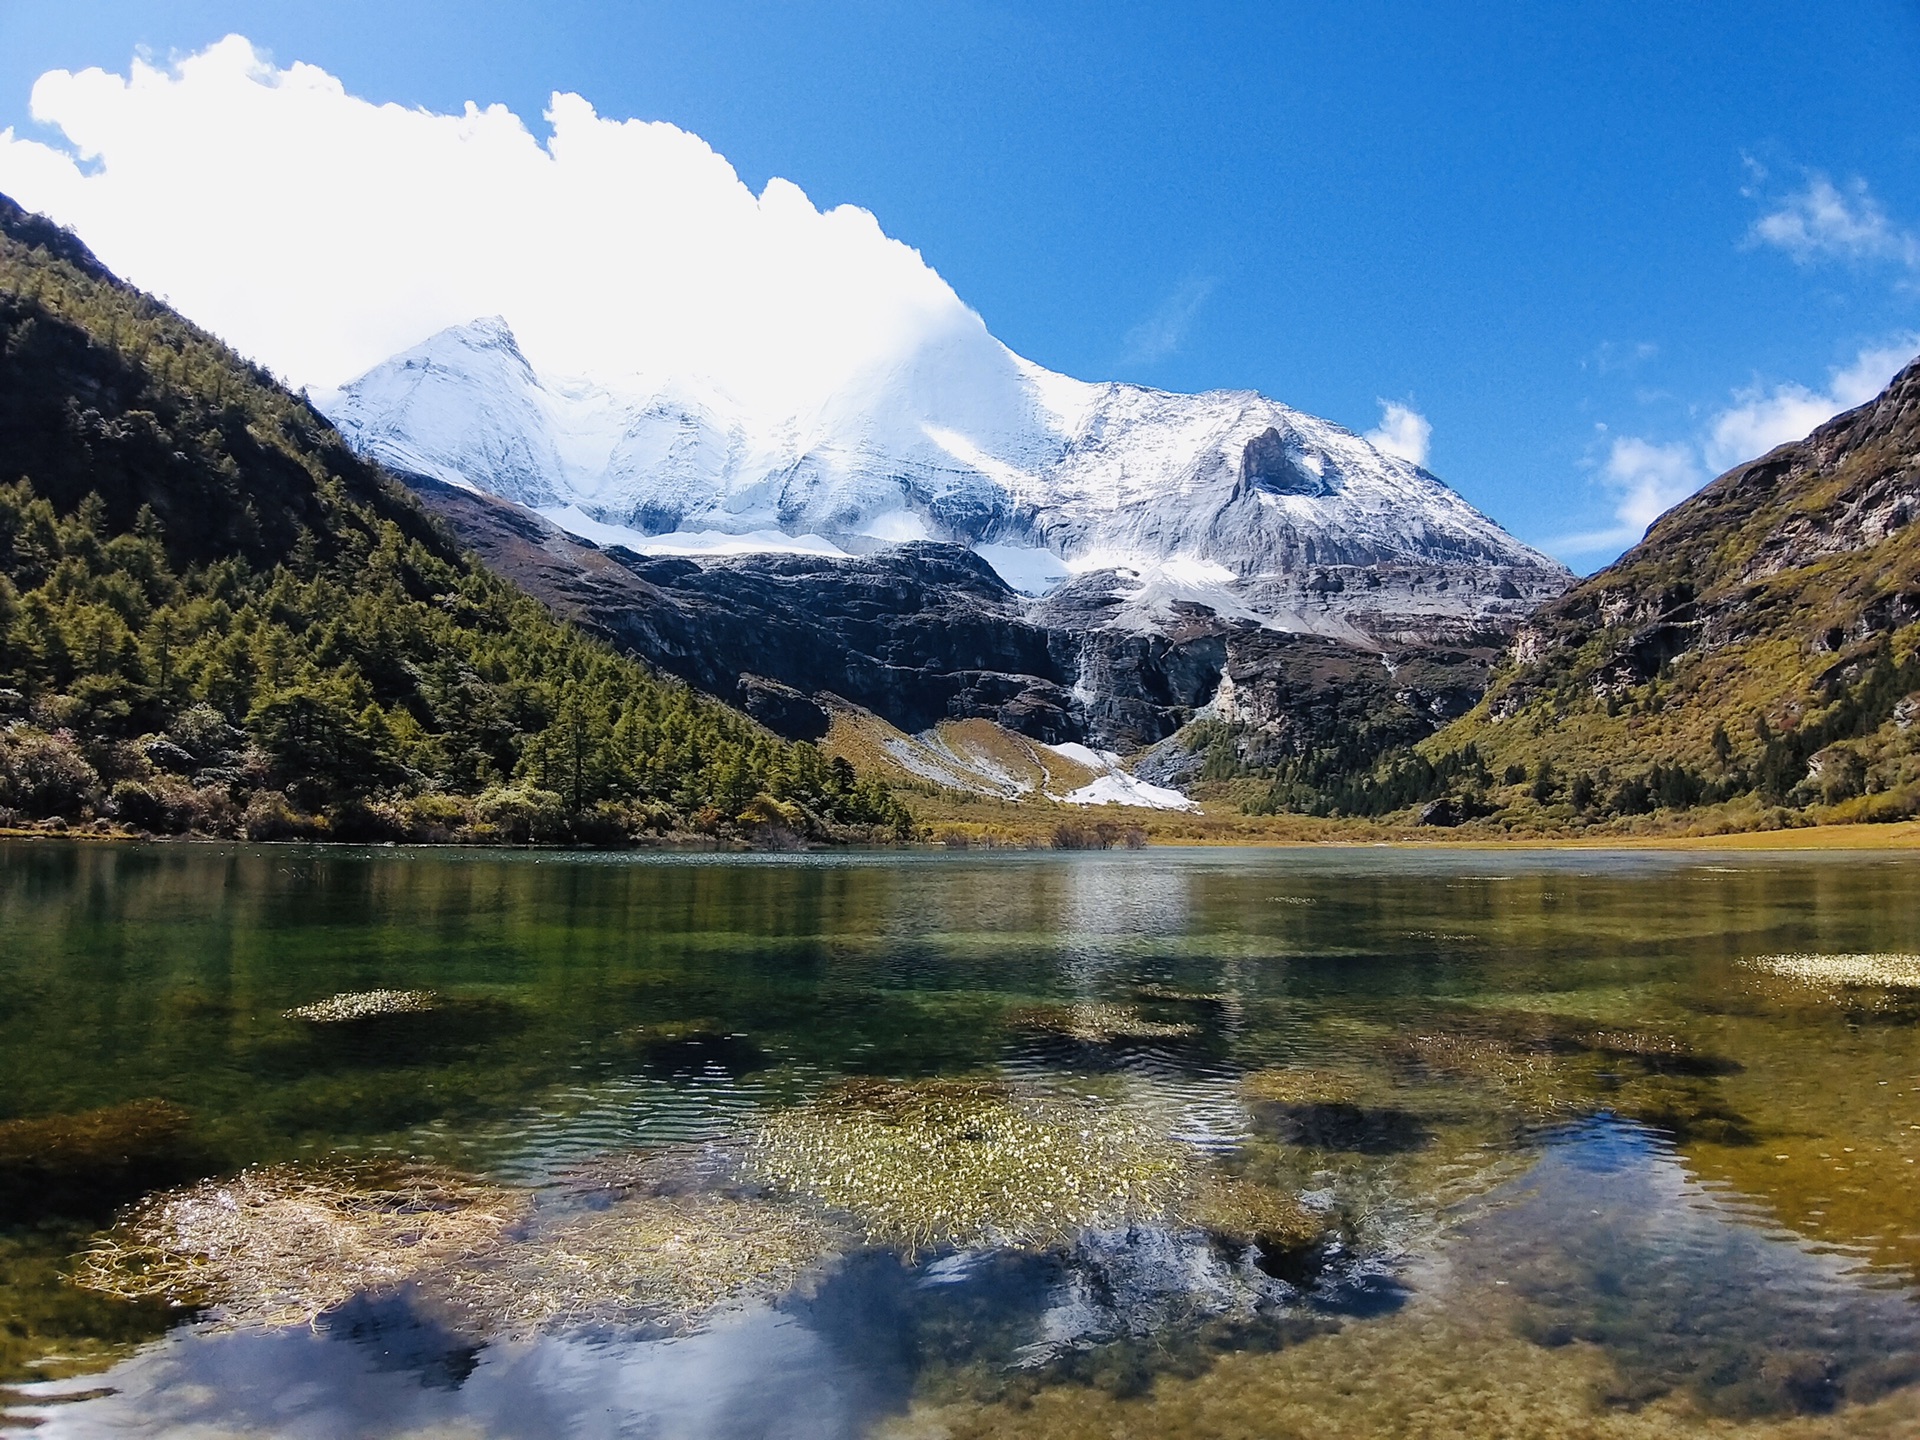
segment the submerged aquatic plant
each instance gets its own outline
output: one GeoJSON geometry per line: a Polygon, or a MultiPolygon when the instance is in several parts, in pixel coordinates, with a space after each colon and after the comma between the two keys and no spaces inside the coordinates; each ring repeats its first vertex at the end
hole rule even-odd
{"type": "Polygon", "coordinates": [[[1178,989],[1155,982],[1149,982],[1133,986],[1133,992],[1136,997],[1144,999],[1193,1004],[1217,1005],[1229,1003],[1235,997],[1227,992],[1203,992],[1178,989]]]}
{"type": "Polygon", "coordinates": [[[1289,1104],[1352,1102],[1357,1096],[1354,1077],[1322,1069],[1299,1067],[1276,1067],[1249,1072],[1240,1079],[1240,1090],[1250,1101],[1289,1104]]]}
{"type": "Polygon", "coordinates": [[[340,993],[323,1000],[284,1011],[284,1018],[321,1024],[351,1022],[380,1016],[423,1013],[436,1009],[437,995],[431,990],[406,990],[379,989],[369,991],[340,993]]]}
{"type": "Polygon", "coordinates": [[[709,1194],[634,1196],[607,1209],[567,1218],[546,1231],[502,1247],[476,1261],[447,1268],[426,1281],[428,1293],[471,1324],[492,1334],[644,1321],[676,1328],[690,1325],[721,1306],[783,1295],[805,1273],[841,1248],[842,1232],[795,1205],[709,1194]]]}
{"type": "Polygon", "coordinates": [[[1198,1033],[1194,1024],[1158,1022],[1148,1019],[1129,1006],[1103,1002],[1029,1005],[1009,1014],[1010,1022],[1020,1028],[1051,1032],[1088,1044],[1104,1044],[1119,1039],[1171,1038],[1198,1033]]]}
{"type": "Polygon", "coordinates": [[[525,1201],[507,1190],[447,1171],[413,1166],[381,1172],[273,1166],[150,1196],[80,1257],[73,1278],[78,1285],[125,1299],[160,1298],[179,1306],[210,1306],[226,1324],[274,1327],[307,1323],[354,1295],[392,1287],[438,1265],[491,1250],[526,1212],[525,1201]]]}
{"type": "Polygon", "coordinates": [[[1198,1157],[1132,1109],[1073,1096],[1017,1094],[993,1082],[950,1079],[907,1083],[856,1081],[843,1083],[810,1103],[776,1113],[765,1122],[750,1151],[749,1166],[765,1182],[855,1215],[873,1243],[897,1246],[911,1257],[919,1250],[990,1243],[1018,1248],[1044,1247],[1083,1229],[1168,1217],[1191,1188],[1198,1157]]]}
{"type": "Polygon", "coordinates": [[[1331,1225],[1327,1212],[1307,1206],[1295,1193],[1216,1172],[1203,1176],[1184,1206],[1186,1217],[1212,1235],[1231,1241],[1258,1244],[1263,1248],[1296,1249],[1323,1239],[1331,1225]]]}
{"type": "Polygon", "coordinates": [[[1762,956],[1748,962],[1752,967],[1780,977],[1816,984],[1833,984],[1910,989],[1920,989],[1920,953],[1873,953],[1827,954],[1796,953],[1762,956]]]}
{"type": "Polygon", "coordinates": [[[158,1186],[176,1184],[202,1172],[203,1153],[194,1141],[190,1114],[180,1107],[164,1100],[146,1099],[85,1111],[0,1122],[0,1226],[57,1216],[106,1216],[124,1202],[158,1186]]]}

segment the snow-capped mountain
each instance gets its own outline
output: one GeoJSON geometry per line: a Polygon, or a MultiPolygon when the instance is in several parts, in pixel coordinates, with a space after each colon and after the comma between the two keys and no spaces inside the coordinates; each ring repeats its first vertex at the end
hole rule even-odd
{"type": "Polygon", "coordinates": [[[1112,622],[1147,629],[1181,599],[1285,629],[1369,637],[1424,615],[1474,621],[1558,592],[1571,577],[1557,562],[1521,543],[1430,474],[1341,427],[1246,390],[1180,395],[1127,384],[1079,382],[1026,361],[1000,344],[970,310],[899,354],[867,365],[802,414],[755,414],[716,385],[689,379],[603,381],[538,374],[498,317],[447,329],[318,401],[356,449],[397,469],[503,497],[539,510],[587,539],[619,541],[645,553],[735,553],[763,548],[863,554],[887,543],[932,538],[974,547],[1016,588],[1039,594],[1072,575],[1117,575],[1123,604],[1112,622]]]}

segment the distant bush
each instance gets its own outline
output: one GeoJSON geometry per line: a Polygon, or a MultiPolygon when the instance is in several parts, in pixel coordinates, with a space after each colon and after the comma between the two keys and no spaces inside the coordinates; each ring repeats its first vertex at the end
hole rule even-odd
{"type": "Polygon", "coordinates": [[[0,737],[0,802],[30,817],[43,818],[59,815],[77,819],[89,814],[101,786],[100,777],[69,733],[48,734],[24,730],[0,737]]]}
{"type": "Polygon", "coordinates": [[[522,784],[490,788],[479,796],[474,806],[477,827],[482,835],[494,836],[513,844],[548,842],[562,838],[566,829],[566,812],[561,797],[556,793],[522,784]]]}

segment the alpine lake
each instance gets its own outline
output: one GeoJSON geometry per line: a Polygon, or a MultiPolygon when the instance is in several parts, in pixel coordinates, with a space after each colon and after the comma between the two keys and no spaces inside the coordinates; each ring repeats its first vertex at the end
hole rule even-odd
{"type": "Polygon", "coordinates": [[[1238,1437],[1914,1436],[1920,1420],[1920,855],[1340,849],[668,856],[16,842],[0,844],[0,1431],[52,1436],[1238,1437]]]}

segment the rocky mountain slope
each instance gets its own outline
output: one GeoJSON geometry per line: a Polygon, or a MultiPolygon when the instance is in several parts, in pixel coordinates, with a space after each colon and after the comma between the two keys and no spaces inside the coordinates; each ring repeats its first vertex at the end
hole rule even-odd
{"type": "Polygon", "coordinates": [[[1430,757],[1475,750],[1476,765],[1499,780],[1514,772],[1526,778],[1492,798],[1568,819],[1702,805],[1808,810],[1833,819],[1888,818],[1920,810],[1920,512],[1920,360],[1914,361],[1880,396],[1720,478],[1664,515],[1621,560],[1538,610],[1518,633],[1483,702],[1426,746],[1430,757]]]}
{"type": "MultiPolygon", "coordinates": [[[[707,557],[650,556],[582,540],[521,505],[417,477],[415,492],[496,570],[612,643],[735,703],[783,735],[816,739],[845,706],[868,711],[910,735],[959,719],[984,718],[1037,741],[1131,752],[1165,739],[1200,715],[1231,720],[1271,750],[1342,736],[1367,748],[1417,741],[1472,706],[1506,633],[1492,628],[1453,644],[1367,648],[1319,635],[1292,633],[1185,600],[1171,601],[1157,626],[1144,628],[1127,617],[1133,589],[1110,572],[1079,577],[1039,602],[1013,591],[976,553],[928,541],[890,546],[862,558],[796,553],[707,557]]],[[[1157,763],[1157,781],[1180,785],[1198,772],[1178,748],[1157,763]]]]}

